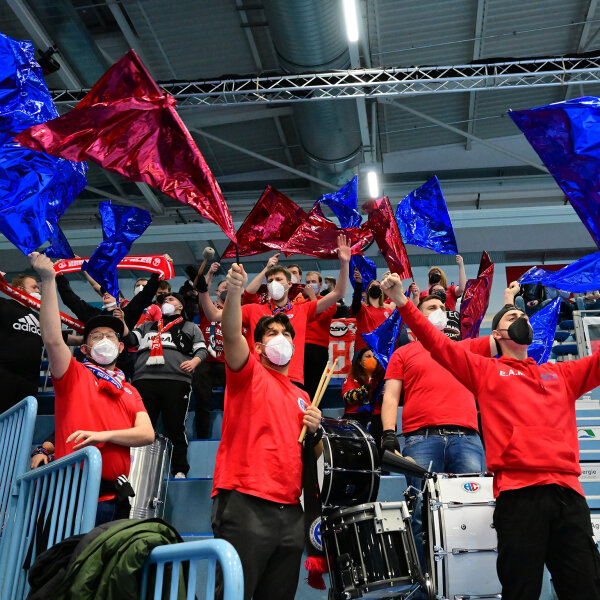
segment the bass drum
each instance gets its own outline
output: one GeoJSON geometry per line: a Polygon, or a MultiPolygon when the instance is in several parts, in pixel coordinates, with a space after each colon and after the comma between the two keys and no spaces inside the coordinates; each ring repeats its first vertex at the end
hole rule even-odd
{"type": "Polygon", "coordinates": [[[323,435],[323,455],[318,459],[319,482],[321,490],[321,501],[324,507],[348,507],[375,501],[378,493],[380,477],[379,455],[373,438],[356,421],[330,419],[322,419],[323,435]]]}
{"type": "Polygon", "coordinates": [[[131,466],[129,480],[136,495],[131,500],[130,518],[141,518],[162,517],[164,513],[167,492],[168,476],[170,469],[172,445],[168,438],[160,434],[155,434],[155,440],[152,444],[142,447],[131,447],[131,466]]]}

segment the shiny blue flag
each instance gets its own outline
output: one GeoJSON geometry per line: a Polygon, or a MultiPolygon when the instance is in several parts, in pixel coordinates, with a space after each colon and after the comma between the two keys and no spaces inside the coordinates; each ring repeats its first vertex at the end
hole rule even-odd
{"type": "Polygon", "coordinates": [[[402,199],[396,210],[395,217],[404,243],[412,244],[420,247],[427,248],[442,254],[458,254],[457,244],[447,208],[438,179],[434,177],[402,199]]]}
{"type": "Polygon", "coordinates": [[[533,342],[528,348],[528,356],[534,358],[538,365],[547,362],[551,352],[559,316],[561,300],[560,295],[543,308],[530,317],[529,321],[533,329],[533,342]]]}
{"type": "Polygon", "coordinates": [[[339,220],[341,228],[359,227],[362,222],[362,217],[357,209],[357,176],[356,176],[336,192],[324,195],[318,200],[316,204],[324,204],[329,207],[339,220]]]}
{"type": "Polygon", "coordinates": [[[508,112],[510,116],[526,137],[560,187],[566,195],[577,214],[591,235],[596,245],[600,247],[600,97],[583,97],[525,110],[508,112]]]}
{"type": "Polygon", "coordinates": [[[135,207],[112,205],[110,201],[101,202],[99,209],[102,223],[104,241],[97,247],[90,259],[82,264],[82,268],[106,290],[117,299],[119,290],[117,271],[117,265],[128,253],[134,241],[141,236],[151,222],[151,217],[148,211],[135,207]]]}
{"type": "Polygon", "coordinates": [[[372,331],[362,335],[363,339],[371,349],[375,357],[384,368],[387,368],[391,356],[394,351],[397,338],[400,332],[402,320],[398,311],[394,310],[390,316],[378,327],[372,331]]]}
{"type": "Polygon", "coordinates": [[[600,290],[600,250],[590,255],[583,257],[561,269],[557,271],[550,271],[535,267],[527,271],[518,281],[522,284],[540,284],[560,290],[576,293],[584,293],[590,291],[600,290]]]}
{"type": "Polygon", "coordinates": [[[62,259],[73,258],[75,257],[72,249],[66,237],[57,223],[49,222],[46,223],[50,231],[50,235],[49,240],[50,244],[43,252],[47,257],[55,259],[62,259]]]}
{"type": "Polygon", "coordinates": [[[0,231],[18,248],[26,254],[37,249],[53,234],[48,223],[56,223],[75,197],[86,185],[87,163],[77,163],[25,148],[12,141],[15,134],[33,125],[43,123],[58,116],[43,78],[42,70],[34,59],[34,48],[32,42],[15,40],[0,33],[0,231]]]}
{"type": "Polygon", "coordinates": [[[349,271],[350,283],[354,289],[356,283],[354,280],[354,268],[358,269],[361,275],[363,283],[363,290],[365,290],[369,282],[377,278],[377,268],[375,264],[372,260],[365,256],[359,254],[355,255],[352,255],[350,260],[349,271]]]}

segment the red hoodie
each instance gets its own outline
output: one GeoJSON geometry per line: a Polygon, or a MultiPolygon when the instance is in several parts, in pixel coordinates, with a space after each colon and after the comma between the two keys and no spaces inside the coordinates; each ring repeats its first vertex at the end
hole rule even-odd
{"type": "Polygon", "coordinates": [[[575,361],[537,365],[533,359],[519,360],[506,357],[495,359],[472,354],[464,346],[451,341],[434,327],[410,301],[399,310],[402,317],[434,359],[447,369],[476,396],[479,404],[486,447],[487,466],[494,472],[494,496],[502,491],[535,485],[556,484],[570,488],[583,495],[580,483],[579,449],[574,402],[582,394],[600,385],[600,352],[575,361]]]}

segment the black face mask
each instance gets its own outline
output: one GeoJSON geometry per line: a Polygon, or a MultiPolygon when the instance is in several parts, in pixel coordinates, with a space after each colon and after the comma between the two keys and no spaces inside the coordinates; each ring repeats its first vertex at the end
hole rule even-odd
{"type": "Polygon", "coordinates": [[[162,305],[165,299],[169,294],[170,293],[158,293],[156,296],[156,302],[159,306],[162,305]]]}
{"type": "Polygon", "coordinates": [[[446,300],[446,294],[444,291],[440,290],[436,290],[436,291],[431,292],[431,295],[434,295],[439,297],[444,304],[445,304],[446,300]]]}
{"type": "Polygon", "coordinates": [[[218,296],[221,303],[224,304],[227,294],[227,290],[223,290],[218,296]]]}
{"type": "Polygon", "coordinates": [[[368,291],[369,298],[370,297],[374,299],[378,299],[382,296],[382,291],[380,287],[376,286],[371,286],[368,291]]]}
{"type": "MultiPolygon", "coordinates": [[[[533,340],[533,330],[527,319],[523,317],[518,317],[506,330],[511,340],[518,344],[527,346],[531,344],[533,340]]],[[[502,329],[498,331],[505,331],[502,329]]]]}
{"type": "Polygon", "coordinates": [[[441,274],[437,272],[432,272],[429,277],[429,281],[430,285],[438,284],[441,280],[441,274]]]}

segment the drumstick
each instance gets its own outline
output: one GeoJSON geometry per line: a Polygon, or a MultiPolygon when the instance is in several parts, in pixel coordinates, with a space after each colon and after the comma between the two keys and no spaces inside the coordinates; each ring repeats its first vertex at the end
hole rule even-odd
{"type": "MultiPolygon", "coordinates": [[[[324,371],[312,405],[317,408],[318,407],[326,389],[329,382],[336,368],[338,359],[337,357],[329,369],[329,362],[324,371]]],[[[307,430],[307,426],[304,425],[298,440],[299,443],[302,443],[306,435],[307,430]]]]}

